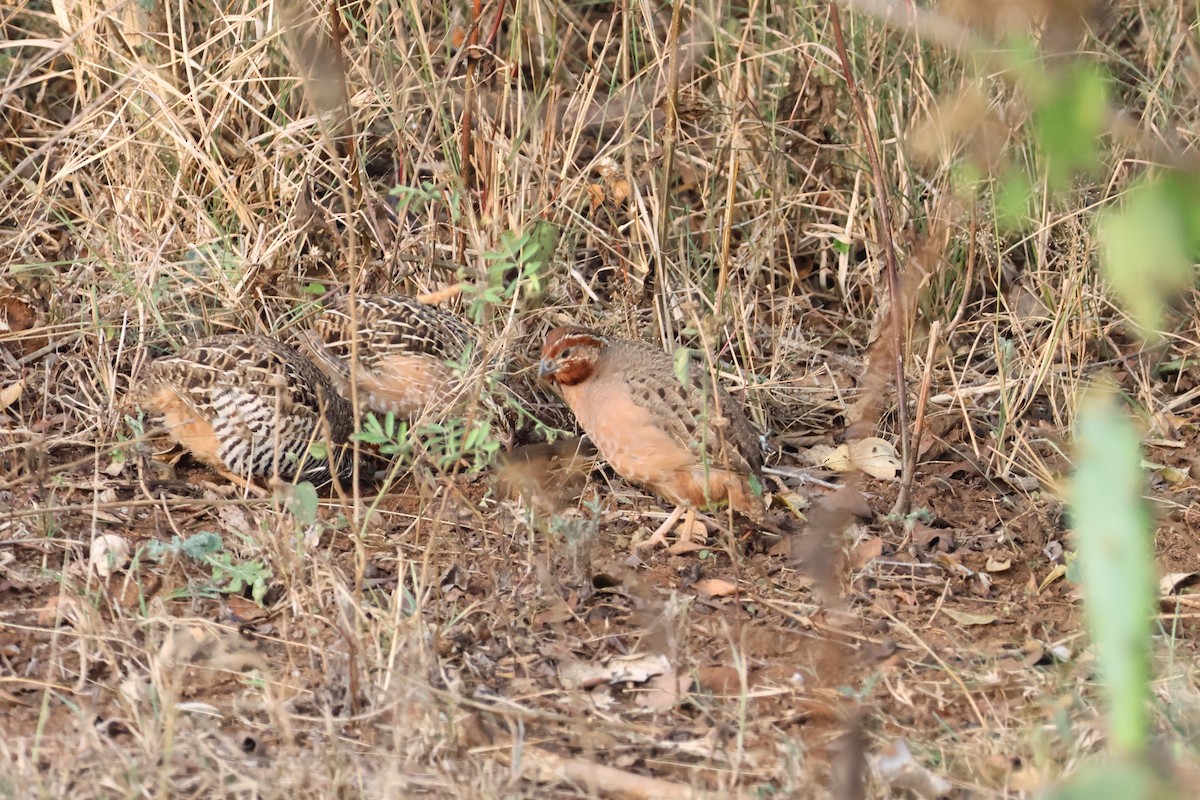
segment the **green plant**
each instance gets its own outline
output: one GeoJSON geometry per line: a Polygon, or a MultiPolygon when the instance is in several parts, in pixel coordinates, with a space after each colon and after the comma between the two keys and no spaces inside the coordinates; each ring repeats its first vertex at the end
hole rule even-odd
{"type": "Polygon", "coordinates": [[[273,574],[269,568],[257,561],[235,563],[232,554],[225,550],[221,537],[215,533],[204,531],[182,538],[176,535],[168,542],[152,541],[146,546],[145,557],[154,561],[183,557],[209,568],[211,572],[211,582],[193,591],[204,597],[218,594],[237,594],[249,587],[253,598],[258,604],[262,602],[268,588],[268,582],[273,574]]]}
{"type": "Polygon", "coordinates": [[[534,222],[521,232],[506,231],[501,234],[498,250],[484,252],[483,257],[488,263],[486,284],[474,285],[464,281],[464,293],[468,298],[469,314],[477,324],[483,322],[488,307],[508,303],[520,293],[536,295],[542,291],[543,278],[557,241],[557,228],[551,223],[539,220],[534,222]]]}

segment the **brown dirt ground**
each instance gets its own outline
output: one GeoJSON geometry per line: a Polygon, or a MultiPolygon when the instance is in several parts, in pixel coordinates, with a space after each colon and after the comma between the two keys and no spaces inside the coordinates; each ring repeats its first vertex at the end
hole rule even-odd
{"type": "MultiPolygon", "coordinates": [[[[392,700],[380,701],[380,676],[356,673],[379,666],[357,652],[333,587],[303,595],[331,606],[302,608],[280,582],[332,573],[355,585],[357,547],[329,526],[303,544],[269,502],[214,506],[212,477],[190,467],[152,502],[135,482],[76,473],[43,490],[14,489],[10,508],[65,507],[53,516],[15,516],[6,528],[45,524],[44,537],[2,541],[0,656],[6,677],[0,689],[7,731],[44,740],[43,766],[59,762],[53,748],[82,738],[97,748],[80,761],[128,746],[140,721],[129,719],[128,693],[167,686],[221,721],[199,726],[226,747],[238,746],[249,767],[305,752],[330,734],[366,755],[389,750],[403,726],[422,724],[418,698],[450,715],[457,757],[504,752],[512,741],[718,792],[767,787],[791,797],[782,763],[805,764],[804,786],[827,782],[868,741],[906,740],[925,764],[957,784],[952,796],[996,796],[1042,784],[1080,728],[1100,726],[1089,690],[1078,592],[1057,567],[1066,538],[1058,500],[984,479],[966,463],[923,462],[914,504],[928,513],[909,528],[886,520],[895,484],[851,480],[839,491],[804,485],[809,522],[788,541],[736,529],[738,557],[732,561],[720,534],[703,554],[631,556],[627,546],[640,512],[658,508],[600,470],[588,494],[602,513],[559,515],[577,521],[575,533],[546,535],[528,504],[500,503],[488,480],[446,482],[433,502],[411,486],[382,499],[364,542],[360,602],[371,615],[392,616],[403,652],[393,653],[392,700]],[[94,523],[96,533],[116,532],[138,545],[182,531],[247,529],[248,537],[282,537],[266,609],[243,599],[199,593],[207,571],[182,558],[148,562],[100,583],[81,568],[94,523]],[[1044,752],[1001,752],[987,742],[1015,724],[1036,732],[1044,752]],[[256,681],[266,681],[277,708],[253,707],[256,681]],[[90,507],[96,497],[108,502],[93,518],[90,507]]],[[[1200,570],[1193,524],[1194,479],[1154,487],[1164,509],[1157,547],[1163,575],[1200,570]]],[[[1195,617],[1186,605],[1163,620],[1181,651],[1195,652],[1195,617]]],[[[1160,448],[1150,456],[1168,463],[1181,451],[1160,448]]]]}

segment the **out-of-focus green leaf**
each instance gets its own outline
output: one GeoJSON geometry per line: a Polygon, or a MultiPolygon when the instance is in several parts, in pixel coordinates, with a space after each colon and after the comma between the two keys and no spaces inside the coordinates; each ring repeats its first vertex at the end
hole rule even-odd
{"type": "Polygon", "coordinates": [[[1118,410],[1112,390],[1093,389],[1085,397],[1076,419],[1077,466],[1069,495],[1070,513],[1085,599],[1085,615],[1095,651],[1106,700],[1111,749],[1119,756],[1138,756],[1146,751],[1150,684],[1150,638],[1156,587],[1153,563],[1153,532],[1151,519],[1143,499],[1144,477],[1141,465],[1139,441],[1129,418],[1118,410]]]}
{"type": "Polygon", "coordinates": [[[1174,800],[1183,796],[1168,786],[1148,767],[1138,762],[1111,761],[1103,763],[1084,763],[1069,780],[1049,793],[1049,800],[1174,800]]]}
{"type": "Polygon", "coordinates": [[[1001,228],[1007,230],[1022,230],[1028,227],[1030,221],[1034,216],[1032,207],[1033,189],[1029,176],[1025,171],[1009,168],[1001,178],[995,199],[997,220],[1001,228]]]}
{"type": "Polygon", "coordinates": [[[1169,173],[1148,181],[1131,190],[1122,207],[1103,214],[1099,224],[1104,247],[1102,263],[1103,273],[1120,300],[1138,323],[1147,331],[1154,332],[1161,328],[1163,303],[1173,294],[1187,287],[1194,279],[1192,264],[1200,245],[1200,191],[1195,178],[1177,173],[1169,173]]]}
{"type": "Polygon", "coordinates": [[[1050,187],[1054,190],[1066,189],[1076,173],[1093,171],[1099,162],[1098,155],[1099,140],[1106,127],[1109,106],[1107,81],[1101,72],[1088,64],[1080,63],[1063,72],[1048,74],[1045,88],[1036,99],[1037,107],[1033,117],[1035,134],[1045,156],[1050,187]]]}
{"type": "Polygon", "coordinates": [[[306,481],[294,485],[288,504],[288,508],[301,525],[311,525],[316,521],[319,499],[315,488],[312,483],[306,481]]]}

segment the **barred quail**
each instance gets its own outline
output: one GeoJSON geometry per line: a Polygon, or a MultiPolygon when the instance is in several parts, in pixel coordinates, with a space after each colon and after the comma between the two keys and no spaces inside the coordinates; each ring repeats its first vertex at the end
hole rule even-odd
{"type": "Polygon", "coordinates": [[[287,480],[329,481],[331,462],[340,478],[348,478],[354,465],[346,443],[353,432],[352,407],[308,359],[291,347],[273,339],[257,335],[237,334],[216,336],[192,342],[174,355],[157,359],[150,365],[145,386],[140,392],[140,403],[163,416],[170,435],[199,459],[246,486],[249,478],[278,476],[287,480]],[[311,449],[314,444],[325,444],[325,450],[311,449]]]}
{"type": "Polygon", "coordinates": [[[314,360],[343,395],[349,396],[352,344],[356,344],[358,365],[355,372],[360,400],[367,408],[380,413],[393,412],[402,416],[416,416],[433,404],[444,402],[457,391],[463,372],[477,356],[477,336],[472,327],[452,313],[403,295],[359,295],[356,299],[356,317],[353,325],[345,297],[322,312],[303,339],[314,360]]]}

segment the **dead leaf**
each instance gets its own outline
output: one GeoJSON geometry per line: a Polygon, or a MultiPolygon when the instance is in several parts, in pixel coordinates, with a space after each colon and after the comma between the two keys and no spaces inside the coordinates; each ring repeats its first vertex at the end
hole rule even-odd
{"type": "Polygon", "coordinates": [[[988,572],[1003,572],[1009,570],[1011,567],[1011,559],[1007,559],[999,560],[989,556],[984,569],[988,572]]]}
{"type": "Polygon", "coordinates": [[[954,548],[954,537],[952,529],[934,528],[921,523],[915,523],[912,532],[913,543],[923,552],[937,552],[946,553],[954,548]]]}
{"type": "Polygon", "coordinates": [[[848,512],[858,519],[868,520],[874,517],[874,511],[871,507],[865,495],[859,490],[847,485],[822,498],[817,504],[824,509],[848,512]]]}
{"type": "Polygon", "coordinates": [[[980,615],[968,613],[944,606],[941,610],[942,613],[964,626],[986,625],[996,622],[999,618],[994,615],[986,614],[980,615]]]}
{"type": "Polygon", "coordinates": [[[588,689],[611,682],[612,672],[606,665],[572,659],[560,661],[558,665],[558,674],[559,680],[563,687],[569,690],[588,689]]]}
{"type": "Polygon", "coordinates": [[[808,496],[791,489],[779,492],[773,494],[773,502],[777,502],[785,507],[791,512],[793,516],[799,519],[804,519],[803,513],[804,509],[808,508],[811,502],[808,496]]]}
{"type": "Polygon", "coordinates": [[[612,677],[611,682],[630,682],[641,683],[654,676],[674,671],[665,655],[657,654],[651,655],[638,655],[614,658],[608,662],[612,677]]]}
{"type": "Polygon", "coordinates": [[[848,445],[843,444],[833,448],[822,446],[815,446],[810,449],[810,453],[817,454],[813,451],[827,451],[821,464],[835,472],[843,474],[853,471],[855,467],[851,460],[848,445]]]}
{"type": "Polygon", "coordinates": [[[735,595],[738,590],[736,584],[721,579],[713,578],[696,581],[692,586],[703,595],[710,597],[725,597],[735,595]]]}
{"type": "Polygon", "coordinates": [[[1200,578],[1200,573],[1194,572],[1178,572],[1174,573],[1169,573],[1160,578],[1159,585],[1159,589],[1160,595],[1166,595],[1175,594],[1192,585],[1200,578]]]}
{"type": "Polygon", "coordinates": [[[602,684],[637,683],[644,683],[653,677],[674,672],[665,655],[636,655],[611,658],[600,664],[572,659],[560,661],[558,667],[559,680],[566,689],[589,689],[602,684]]]}
{"type": "Polygon", "coordinates": [[[1037,592],[1040,593],[1045,590],[1048,586],[1066,575],[1067,571],[1066,565],[1062,564],[1057,564],[1045,578],[1041,582],[1038,586],[1037,592]]]}
{"type": "Polygon", "coordinates": [[[950,793],[953,787],[947,780],[925,768],[916,761],[904,740],[898,739],[883,748],[880,752],[869,757],[869,761],[883,783],[895,790],[907,790],[926,800],[934,800],[950,793]]]}
{"type": "MultiPolygon", "coordinates": [[[[668,672],[651,678],[636,696],[636,705],[651,711],[664,711],[673,707],[679,700],[686,685],[682,688],[673,670],[668,667],[668,672]]],[[[685,679],[687,685],[691,681],[685,679]]]]}
{"type": "Polygon", "coordinates": [[[842,455],[838,457],[844,460],[848,452],[844,447],[836,447],[825,444],[815,444],[810,447],[800,449],[797,455],[802,465],[809,466],[822,466],[826,465],[835,458],[835,453],[842,449],[842,455]]]}
{"type": "Polygon", "coordinates": [[[27,355],[43,348],[49,343],[47,337],[30,333],[38,324],[38,312],[24,300],[13,295],[0,295],[0,342],[18,355],[27,355]]]}
{"type": "Polygon", "coordinates": [[[90,548],[89,565],[93,572],[100,578],[106,578],[115,572],[121,569],[128,563],[130,550],[128,542],[121,536],[114,534],[102,534],[93,539],[90,548]]]}
{"type": "Polygon", "coordinates": [[[976,573],[964,564],[957,555],[939,552],[934,552],[932,560],[933,562],[952,574],[965,578],[971,578],[975,577],[976,573]]]}
{"type": "Polygon", "coordinates": [[[590,202],[591,210],[594,211],[604,203],[605,195],[604,187],[601,184],[593,183],[587,185],[586,189],[590,202]]]}
{"type": "Polygon", "coordinates": [[[862,540],[853,547],[851,554],[851,563],[854,569],[860,569],[873,560],[881,556],[883,552],[883,539],[877,536],[871,536],[862,540]]]}
{"type": "Polygon", "coordinates": [[[22,379],[7,386],[0,390],[0,410],[3,410],[14,404],[23,394],[26,384],[26,380],[22,379]]]}
{"type": "Polygon", "coordinates": [[[229,620],[238,624],[254,623],[263,619],[267,616],[267,612],[261,605],[240,595],[231,594],[224,597],[224,611],[229,620]]]}
{"type": "Polygon", "coordinates": [[[695,683],[700,689],[720,695],[738,695],[741,690],[741,680],[737,669],[727,666],[714,665],[697,669],[695,683]]]}
{"type": "Polygon", "coordinates": [[[531,622],[533,629],[540,630],[547,626],[564,622],[572,619],[574,615],[572,609],[560,598],[555,598],[550,607],[539,612],[534,616],[531,622]]]}
{"type": "Polygon", "coordinates": [[[79,617],[78,603],[76,599],[69,597],[56,596],[48,598],[44,606],[37,612],[37,621],[39,626],[48,628],[60,621],[75,625],[79,617]]]}
{"type": "Polygon", "coordinates": [[[883,480],[892,480],[897,476],[902,467],[899,457],[893,445],[885,440],[877,437],[869,437],[848,443],[848,454],[850,462],[854,467],[871,476],[883,480]]]}

